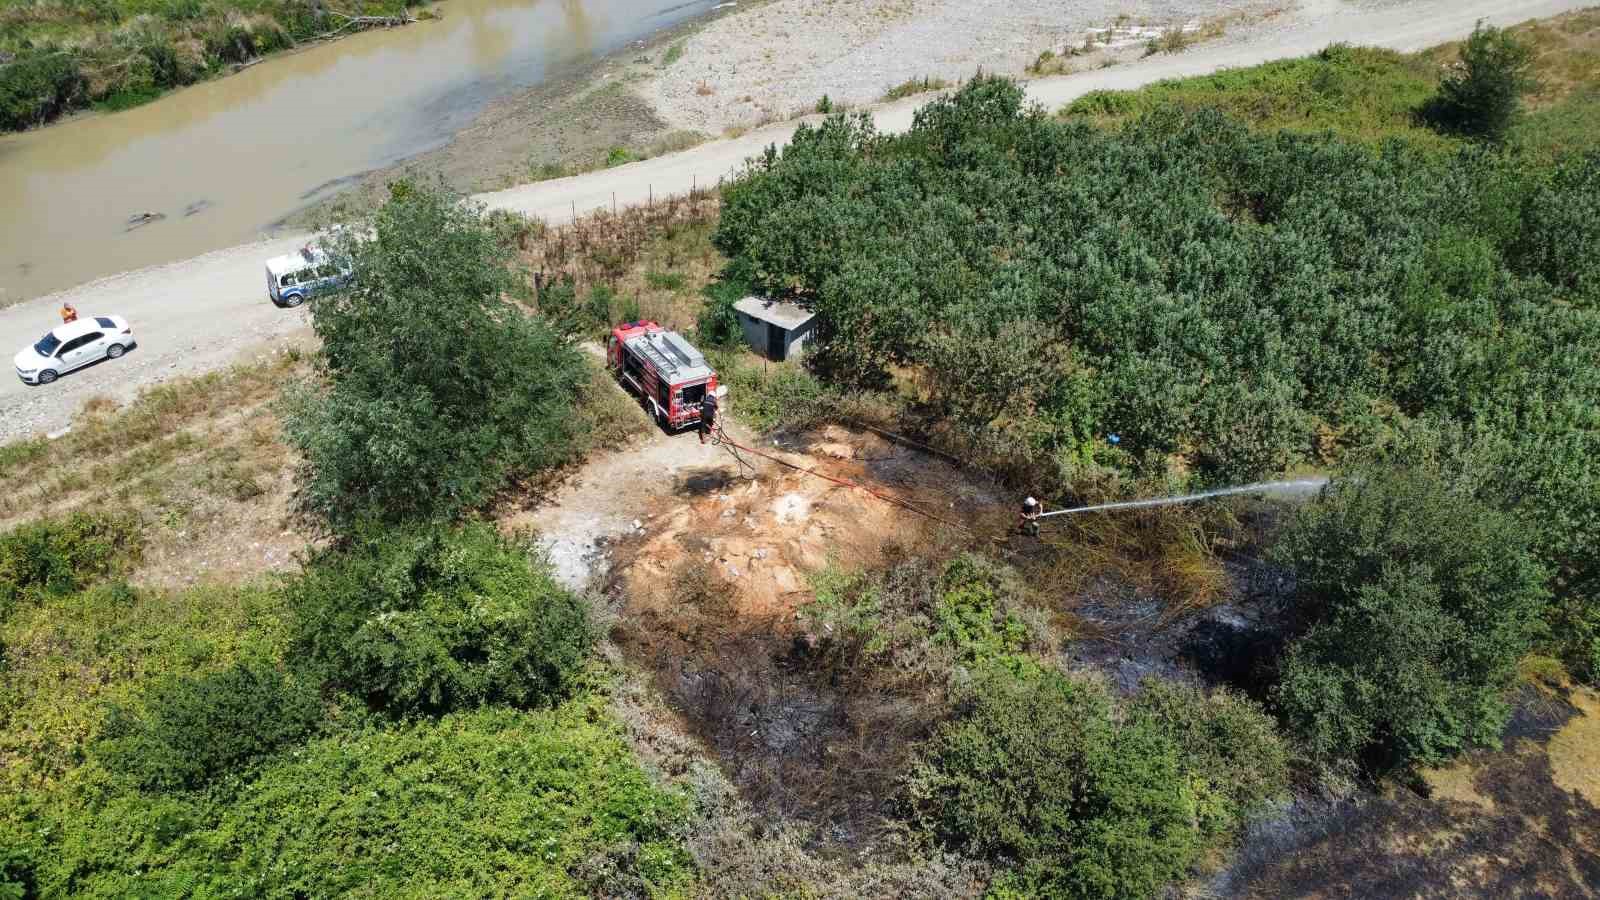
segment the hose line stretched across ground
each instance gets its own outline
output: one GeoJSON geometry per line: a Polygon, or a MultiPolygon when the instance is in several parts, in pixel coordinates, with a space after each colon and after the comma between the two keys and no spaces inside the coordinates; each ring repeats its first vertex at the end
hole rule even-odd
{"type": "Polygon", "coordinates": [[[713,431],[713,444],[726,446],[740,465],[753,467],[735,451],[740,450],[759,456],[801,473],[815,476],[844,487],[860,490],[877,499],[937,522],[970,534],[972,530],[963,524],[932,514],[898,498],[874,490],[864,485],[811,469],[807,469],[757,449],[740,444],[728,436],[721,425],[717,424],[713,431]]]}

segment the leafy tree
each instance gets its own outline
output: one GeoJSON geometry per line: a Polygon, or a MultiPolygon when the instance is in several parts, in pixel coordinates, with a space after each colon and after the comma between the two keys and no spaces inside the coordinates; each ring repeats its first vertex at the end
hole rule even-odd
{"type": "Polygon", "coordinates": [[[1199,849],[1194,800],[1173,742],[1142,719],[1114,722],[1110,697],[1100,688],[1072,681],[1053,671],[1027,666],[1018,671],[991,667],[979,672],[957,716],[920,750],[920,760],[908,778],[907,796],[914,820],[945,847],[1016,867],[1008,887],[1037,897],[1149,897],[1188,867],[1199,849]]]}
{"type": "Polygon", "coordinates": [[[510,268],[508,253],[478,209],[436,188],[399,183],[371,221],[346,231],[337,251],[349,257],[358,276],[352,288],[319,300],[312,308],[313,324],[321,340],[326,389],[302,389],[288,402],[287,438],[304,455],[302,504],[341,532],[368,516],[388,521],[449,518],[482,503],[511,476],[533,472],[566,460],[573,442],[572,403],[587,371],[578,352],[539,318],[527,315],[508,299],[523,287],[510,268]]]}
{"type": "Polygon", "coordinates": [[[1530,73],[1534,49],[1509,32],[1480,22],[1461,48],[1459,66],[1441,82],[1439,92],[1425,110],[1429,118],[1447,129],[1495,141],[1502,140],[1519,114],[1521,98],[1537,85],[1530,73]]]}
{"type": "Polygon", "coordinates": [[[319,553],[287,589],[295,615],[294,652],[312,663],[331,684],[366,698],[371,705],[398,713],[438,713],[496,702],[528,707],[559,697],[571,684],[594,638],[586,604],[554,581],[547,569],[530,556],[531,549],[502,538],[491,526],[476,524],[448,530],[425,526],[362,529],[344,546],[319,553]]]}
{"type": "Polygon", "coordinates": [[[1369,469],[1343,479],[1302,510],[1278,540],[1273,555],[1295,572],[1299,613],[1308,631],[1287,650],[1274,696],[1288,724],[1320,755],[1357,757],[1379,770],[1416,763],[1436,763],[1469,747],[1495,744],[1509,711],[1501,696],[1514,678],[1516,664],[1529,647],[1546,598],[1547,570],[1537,561],[1526,526],[1421,469],[1369,469]]]}
{"type": "Polygon", "coordinates": [[[169,677],[148,687],[138,705],[112,705],[96,752],[109,768],[132,777],[141,786],[157,789],[193,788],[231,770],[260,759],[308,734],[322,711],[314,687],[285,675],[271,664],[245,660],[219,672],[193,677],[169,677]]]}

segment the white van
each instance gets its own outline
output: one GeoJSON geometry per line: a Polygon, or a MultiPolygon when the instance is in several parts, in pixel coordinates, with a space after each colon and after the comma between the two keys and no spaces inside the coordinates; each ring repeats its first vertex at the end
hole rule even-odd
{"type": "Polygon", "coordinates": [[[347,264],[342,265],[320,248],[308,245],[295,253],[272,258],[267,261],[266,268],[269,298],[280,308],[293,308],[314,296],[345,286],[354,274],[347,264]]]}

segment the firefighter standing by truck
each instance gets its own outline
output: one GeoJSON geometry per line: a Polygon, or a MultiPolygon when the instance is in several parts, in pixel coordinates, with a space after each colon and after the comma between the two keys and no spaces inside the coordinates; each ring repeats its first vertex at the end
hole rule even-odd
{"type": "Polygon", "coordinates": [[[718,410],[718,402],[714,392],[707,391],[700,404],[699,437],[700,443],[704,444],[707,436],[715,433],[715,421],[718,410]]]}

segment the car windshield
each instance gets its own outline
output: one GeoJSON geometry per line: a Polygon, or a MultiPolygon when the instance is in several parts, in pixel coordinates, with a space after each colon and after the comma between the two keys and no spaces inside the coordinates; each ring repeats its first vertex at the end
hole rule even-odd
{"type": "Polygon", "coordinates": [[[49,357],[61,343],[57,337],[52,333],[46,333],[34,346],[35,351],[40,355],[45,357],[49,357]]]}

